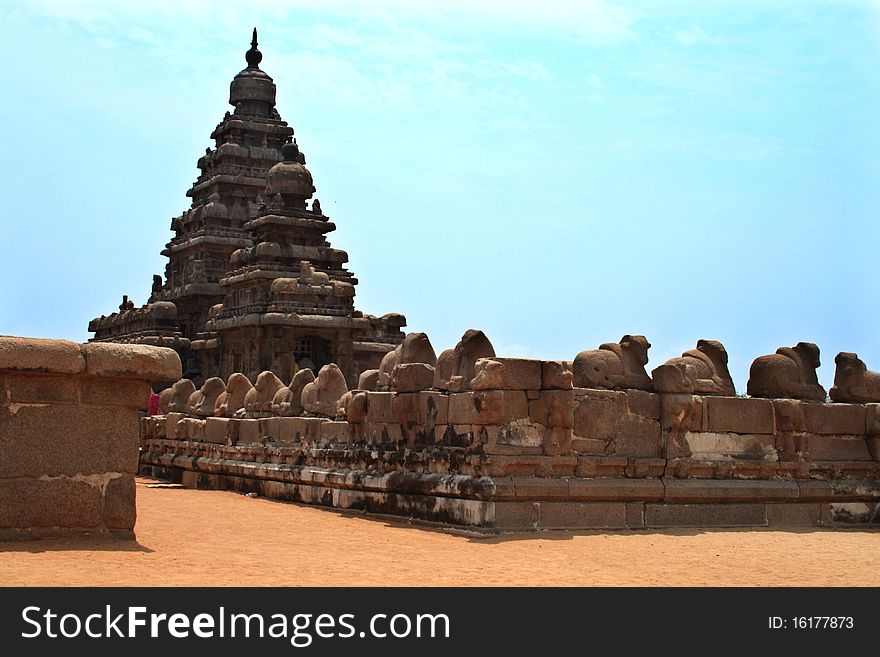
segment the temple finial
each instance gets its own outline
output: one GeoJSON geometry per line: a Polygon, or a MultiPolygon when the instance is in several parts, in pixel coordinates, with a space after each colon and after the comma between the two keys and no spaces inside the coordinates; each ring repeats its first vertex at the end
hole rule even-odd
{"type": "Polygon", "coordinates": [[[262,59],[262,55],[257,48],[258,43],[257,38],[257,28],[254,26],[251,47],[246,53],[246,61],[248,65],[248,68],[257,68],[262,59]]]}

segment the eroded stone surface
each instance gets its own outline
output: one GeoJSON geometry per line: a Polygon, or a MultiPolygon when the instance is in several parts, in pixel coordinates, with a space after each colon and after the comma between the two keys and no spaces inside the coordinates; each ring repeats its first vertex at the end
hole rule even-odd
{"type": "Polygon", "coordinates": [[[469,389],[470,381],[474,378],[476,362],[481,358],[495,358],[495,352],[489,340],[482,331],[471,329],[466,331],[457,345],[452,349],[445,350],[437,360],[433,387],[452,392],[460,392],[469,389]]]}
{"type": "Polygon", "coordinates": [[[599,349],[584,351],[578,354],[572,364],[573,385],[582,388],[631,389],[652,390],[653,385],[645,370],[648,359],[647,353],[651,345],[644,336],[625,335],[618,343],[607,343],[600,345],[599,349]]]}
{"type": "Polygon", "coordinates": [[[780,347],[775,354],[761,356],[754,360],[750,368],[750,376],[747,386],[749,396],[781,399],[785,398],[820,401],[824,401],[826,397],[825,389],[819,384],[816,370],[820,365],[819,348],[813,343],[800,342],[794,347],[780,347]]]}
{"type": "Polygon", "coordinates": [[[303,411],[301,399],[303,388],[309,383],[313,382],[316,378],[310,369],[302,369],[295,374],[289,386],[279,389],[276,393],[272,401],[272,410],[277,415],[288,417],[300,415],[303,411]]]}
{"type": "Polygon", "coordinates": [[[659,392],[667,393],[735,396],[735,388],[727,367],[728,355],[722,344],[717,341],[700,339],[695,349],[685,352],[681,357],[672,359],[652,371],[652,377],[655,389],[659,392]]]}
{"type": "Polygon", "coordinates": [[[317,378],[304,386],[301,397],[302,405],[305,411],[318,415],[331,418],[336,416],[339,402],[348,390],[344,377],[340,369],[334,363],[322,367],[317,378]]]}
{"type": "Polygon", "coordinates": [[[861,403],[880,402],[880,373],[867,370],[867,366],[855,353],[841,352],[835,358],[836,368],[835,372],[834,385],[829,392],[831,400],[837,402],[856,402],[861,403]]]}

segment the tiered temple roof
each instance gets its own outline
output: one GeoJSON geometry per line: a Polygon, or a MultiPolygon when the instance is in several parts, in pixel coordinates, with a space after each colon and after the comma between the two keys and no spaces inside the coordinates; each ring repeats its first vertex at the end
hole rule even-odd
{"type": "Polygon", "coordinates": [[[138,309],[125,297],[120,312],[94,319],[89,325],[97,341],[130,342],[171,346],[180,352],[186,376],[197,380],[239,372],[257,373],[268,368],[286,380],[297,367],[319,368],[330,361],[340,365],[351,382],[360,371],[376,367],[382,356],[402,341],[405,318],[395,313],[378,318],[357,312],[353,302],[357,280],[343,265],[349,260],[346,252],[331,247],[325,236],[336,228],[321,211],[319,200],[309,202],[316,188],[290,128],[275,108],[276,87],[271,77],[258,67],[262,59],[255,29],[245,68],[231,81],[229,102],[233,107],[210,135],[215,142],[197,162],[201,173],[187,194],[193,206],[171,221],[174,236],[161,253],[168,257],[164,278],[155,275],[149,303],[138,309]]]}

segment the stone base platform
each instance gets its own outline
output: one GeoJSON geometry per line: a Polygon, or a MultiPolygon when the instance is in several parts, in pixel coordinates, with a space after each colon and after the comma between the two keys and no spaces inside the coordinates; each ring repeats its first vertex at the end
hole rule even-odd
{"type": "MultiPolygon", "coordinates": [[[[182,484],[186,487],[254,493],[267,498],[398,517],[484,531],[519,531],[561,529],[624,529],[758,527],[880,527],[880,485],[874,480],[737,480],[654,478],[600,478],[515,476],[500,477],[406,472],[384,472],[279,462],[281,447],[248,448],[247,455],[259,454],[257,461],[192,455],[194,444],[160,444],[148,443],[141,457],[141,474],[182,484]]],[[[344,460],[345,455],[357,462],[356,451],[311,449],[310,460],[344,460]]]]}

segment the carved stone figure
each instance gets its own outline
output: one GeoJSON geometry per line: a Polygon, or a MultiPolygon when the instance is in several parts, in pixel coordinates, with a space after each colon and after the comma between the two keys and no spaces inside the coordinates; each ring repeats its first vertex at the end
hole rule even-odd
{"type": "Polygon", "coordinates": [[[159,403],[161,411],[164,414],[172,412],[173,394],[173,389],[170,387],[162,391],[159,395],[159,403]]]}
{"type": "Polygon", "coordinates": [[[129,299],[128,295],[123,295],[122,302],[119,307],[119,311],[122,312],[134,309],[134,303],[129,299]]]}
{"type": "Polygon", "coordinates": [[[800,342],[794,347],[783,347],[778,349],[775,354],[761,356],[754,360],[750,368],[750,376],[747,386],[749,396],[786,399],[785,398],[808,400],[825,401],[827,391],[819,384],[816,369],[820,366],[819,349],[814,343],[800,342]]]}
{"type": "Polygon", "coordinates": [[[302,391],[301,400],[304,410],[314,414],[331,418],[336,417],[339,402],[348,390],[343,374],[336,364],[331,363],[322,367],[315,381],[307,384],[302,391]]]}
{"type": "Polygon", "coordinates": [[[572,364],[572,382],[575,387],[588,388],[653,390],[653,384],[645,369],[648,359],[647,353],[651,345],[644,336],[624,335],[619,343],[604,343],[598,349],[579,352],[572,364]]]}
{"type": "Polygon", "coordinates": [[[164,412],[188,413],[188,403],[191,395],[197,390],[191,380],[187,379],[181,379],[173,384],[171,391],[171,400],[167,407],[163,406],[164,412]]]}
{"type": "Polygon", "coordinates": [[[358,380],[357,389],[365,391],[374,391],[377,389],[379,370],[377,369],[370,369],[361,373],[358,380]]]}
{"type": "Polygon", "coordinates": [[[224,381],[218,377],[213,377],[206,380],[200,389],[195,391],[189,398],[188,403],[188,414],[195,415],[201,417],[208,417],[213,415],[216,403],[219,396],[225,392],[226,388],[224,381]]]}
{"type": "Polygon", "coordinates": [[[277,393],[285,387],[282,381],[271,371],[264,371],[259,374],[256,380],[255,386],[247,392],[244,402],[245,410],[249,413],[264,413],[271,412],[274,398],[277,393]]]}
{"type": "Polygon", "coordinates": [[[214,415],[218,417],[233,417],[244,412],[245,398],[247,394],[253,387],[250,381],[244,374],[238,373],[233,373],[228,379],[225,392],[218,397],[215,409],[214,415]]]}
{"type": "Polygon", "coordinates": [[[834,385],[829,392],[831,400],[837,402],[866,403],[880,402],[880,373],[868,370],[865,364],[855,353],[841,352],[835,358],[836,367],[834,385]]]}
{"type": "Polygon", "coordinates": [[[301,400],[303,388],[308,384],[315,380],[315,376],[311,369],[305,368],[299,370],[294,376],[289,386],[283,388],[277,391],[272,402],[272,409],[274,413],[281,416],[290,417],[302,415],[303,409],[301,400]]]}
{"type": "Polygon", "coordinates": [[[471,381],[475,375],[475,365],[477,360],[481,358],[491,358],[495,356],[495,352],[490,341],[482,331],[471,329],[466,331],[457,345],[452,349],[448,349],[442,352],[436,363],[433,387],[454,392],[460,392],[468,389],[471,381]]]}
{"type": "Polygon", "coordinates": [[[380,364],[377,380],[377,390],[387,390],[391,384],[392,373],[397,365],[402,365],[420,363],[433,367],[437,361],[435,352],[426,333],[414,332],[406,335],[403,342],[392,351],[387,353],[383,358],[380,364]]]}
{"type": "Polygon", "coordinates": [[[147,303],[151,304],[157,301],[162,292],[163,285],[162,276],[160,275],[154,275],[152,285],[151,294],[147,303]]]}
{"type": "Polygon", "coordinates": [[[330,280],[329,275],[323,272],[317,272],[308,260],[300,261],[300,274],[299,279],[300,283],[308,285],[324,285],[328,284],[330,280]]]}
{"type": "Polygon", "coordinates": [[[708,395],[735,396],[735,388],[727,366],[728,356],[722,344],[717,341],[700,339],[697,343],[696,349],[686,351],[681,357],[671,359],[652,371],[652,376],[655,391],[665,393],[686,393],[708,395]]]}

